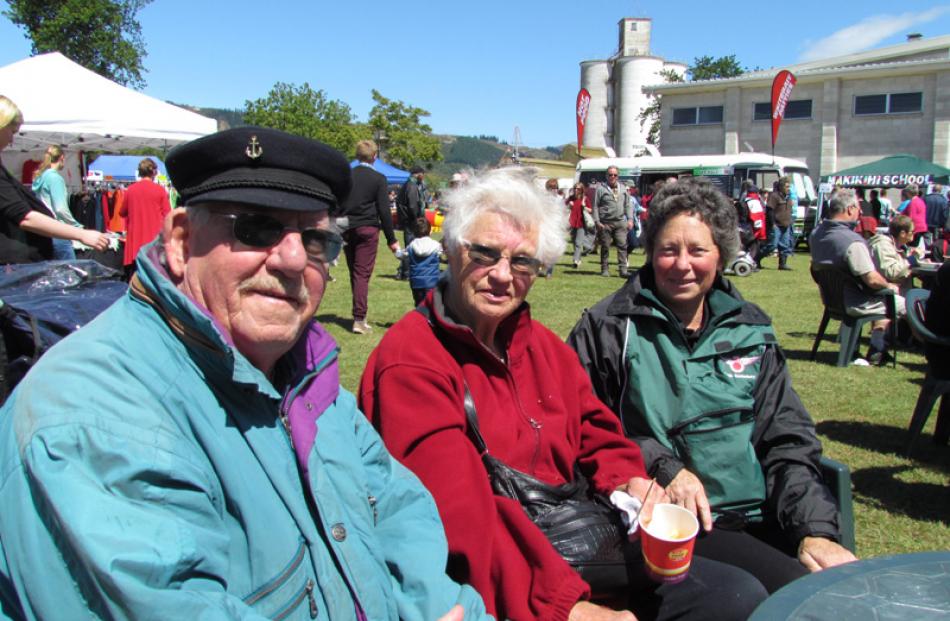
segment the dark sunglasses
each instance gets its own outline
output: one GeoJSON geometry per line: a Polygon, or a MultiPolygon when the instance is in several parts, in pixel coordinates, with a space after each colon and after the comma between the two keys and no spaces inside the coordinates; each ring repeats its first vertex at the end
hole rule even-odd
{"type": "MultiPolygon", "coordinates": [[[[497,249],[481,245],[468,242],[463,242],[468,251],[469,258],[475,263],[481,266],[488,267],[496,265],[503,257],[502,253],[497,249]]],[[[515,255],[508,258],[511,270],[523,274],[536,275],[542,264],[540,260],[536,258],[523,255],[515,255]]]]}
{"type": "Polygon", "coordinates": [[[217,215],[232,220],[232,236],[238,241],[248,246],[258,248],[267,248],[276,245],[283,237],[286,231],[299,231],[305,251],[311,261],[325,263],[330,263],[338,257],[344,241],[340,235],[330,230],[313,228],[297,229],[293,227],[287,227],[279,220],[271,216],[258,213],[243,213],[239,214],[217,213],[217,215]]]}

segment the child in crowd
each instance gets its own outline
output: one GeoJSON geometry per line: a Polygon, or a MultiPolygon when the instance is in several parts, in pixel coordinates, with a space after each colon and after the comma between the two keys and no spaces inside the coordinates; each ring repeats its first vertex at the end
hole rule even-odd
{"type": "Polygon", "coordinates": [[[426,296],[429,290],[435,286],[441,276],[440,261],[442,250],[441,244],[430,237],[431,226],[425,217],[419,217],[414,223],[414,229],[415,239],[402,251],[397,252],[397,259],[407,255],[409,259],[409,281],[413,296],[414,304],[418,305],[426,296]]]}

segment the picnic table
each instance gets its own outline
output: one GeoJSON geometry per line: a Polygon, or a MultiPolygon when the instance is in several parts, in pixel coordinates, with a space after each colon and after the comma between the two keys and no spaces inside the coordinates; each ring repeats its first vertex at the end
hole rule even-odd
{"type": "Polygon", "coordinates": [[[919,264],[911,268],[911,275],[916,278],[921,283],[921,287],[929,290],[932,288],[934,278],[941,264],[939,263],[927,261],[919,264]]]}
{"type": "Polygon", "coordinates": [[[749,621],[865,621],[869,620],[884,621],[930,621],[950,619],[950,551],[941,551],[896,555],[862,560],[810,574],[791,583],[773,594],[755,610],[749,621]]]}

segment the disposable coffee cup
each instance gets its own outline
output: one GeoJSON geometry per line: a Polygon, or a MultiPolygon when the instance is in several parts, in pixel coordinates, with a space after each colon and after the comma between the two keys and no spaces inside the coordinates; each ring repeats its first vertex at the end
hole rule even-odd
{"type": "Polygon", "coordinates": [[[647,571],[653,580],[663,583],[675,583],[684,580],[687,576],[692,557],[693,549],[699,526],[696,516],[685,508],[672,504],[656,504],[649,522],[645,522],[642,513],[638,519],[641,532],[641,545],[647,571]]]}

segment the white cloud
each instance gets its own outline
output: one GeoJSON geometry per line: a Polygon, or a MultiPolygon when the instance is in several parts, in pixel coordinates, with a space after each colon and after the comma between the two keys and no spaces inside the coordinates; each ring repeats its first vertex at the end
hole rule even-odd
{"type": "Polygon", "coordinates": [[[897,34],[905,34],[917,25],[933,21],[950,11],[949,6],[941,6],[919,13],[905,13],[898,15],[881,15],[871,16],[835,32],[829,36],[814,42],[806,42],[807,50],[800,55],[799,61],[804,62],[854,53],[873,48],[881,42],[897,34]]]}

